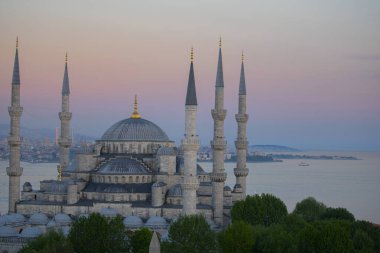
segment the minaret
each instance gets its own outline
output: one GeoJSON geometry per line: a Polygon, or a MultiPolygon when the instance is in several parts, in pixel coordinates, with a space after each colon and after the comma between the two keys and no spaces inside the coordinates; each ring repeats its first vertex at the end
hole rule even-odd
{"type": "Polygon", "coordinates": [[[11,105],[8,109],[10,117],[10,134],[8,138],[8,142],[10,150],[9,165],[6,170],[9,177],[9,213],[16,213],[16,202],[20,200],[20,177],[23,173],[23,169],[20,165],[20,148],[21,144],[20,129],[20,120],[22,113],[23,109],[20,105],[20,75],[19,71],[18,48],[18,38],[16,44],[16,50],[14,64],[12,83],[12,90],[11,105]]]}
{"type": "Polygon", "coordinates": [[[236,177],[236,183],[235,187],[240,185],[242,189],[242,198],[245,198],[246,194],[246,178],[248,174],[248,169],[246,168],[246,164],[247,146],[248,144],[246,136],[246,125],[248,118],[248,114],[246,114],[246,87],[245,83],[244,62],[244,55],[242,54],[241,72],[240,75],[239,91],[238,114],[235,115],[238,127],[237,136],[237,141],[236,139],[235,144],[237,155],[237,167],[233,170],[236,177]]]}
{"type": "Polygon", "coordinates": [[[61,127],[60,136],[58,142],[60,149],[60,167],[61,173],[63,173],[67,170],[69,163],[69,149],[72,143],[70,132],[70,122],[72,114],[69,110],[69,100],[70,92],[68,72],[67,63],[67,52],[66,54],[64,75],[62,89],[62,105],[61,112],[59,112],[59,117],[61,121],[61,127]]]}
{"type": "Polygon", "coordinates": [[[187,215],[196,214],[196,190],[198,189],[199,183],[197,176],[197,152],[199,148],[199,141],[198,136],[196,133],[196,125],[197,103],[196,91],[194,74],[193,63],[193,48],[191,51],[191,60],[187,90],[186,100],[185,107],[185,138],[181,142],[182,147],[184,154],[184,178],[182,183],[183,201],[183,205],[182,214],[187,215]]]}
{"type": "Polygon", "coordinates": [[[214,132],[213,141],[211,141],[211,146],[213,150],[213,170],[210,175],[212,183],[212,200],[214,215],[214,221],[220,225],[223,225],[223,203],[224,183],[227,177],[224,168],[224,154],[226,146],[226,142],[224,136],[224,121],[227,112],[224,108],[224,87],[223,72],[222,61],[221,42],[220,38],[219,45],[219,55],[217,71],[215,90],[215,108],[211,112],[214,122],[214,132]]]}

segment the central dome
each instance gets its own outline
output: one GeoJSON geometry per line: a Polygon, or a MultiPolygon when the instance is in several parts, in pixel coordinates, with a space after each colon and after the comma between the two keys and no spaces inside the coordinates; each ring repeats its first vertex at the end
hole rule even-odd
{"type": "Polygon", "coordinates": [[[159,127],[155,124],[147,120],[140,118],[129,118],[120,121],[111,126],[103,135],[100,140],[109,141],[145,141],[149,142],[153,141],[164,142],[170,141],[168,137],[164,131],[159,127]]]}

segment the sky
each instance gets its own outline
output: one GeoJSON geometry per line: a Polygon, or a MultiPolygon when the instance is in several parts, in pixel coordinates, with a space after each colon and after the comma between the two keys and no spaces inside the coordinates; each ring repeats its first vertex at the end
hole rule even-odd
{"type": "Polygon", "coordinates": [[[140,115],[161,127],[177,144],[184,134],[184,107],[190,59],[190,48],[194,47],[194,64],[198,103],[198,131],[202,145],[208,145],[212,138],[213,124],[210,111],[213,107],[219,36],[222,40],[226,108],[225,135],[231,148],[236,137],[237,127],[235,116],[237,112],[241,54],[244,50],[249,121],[247,128],[248,141],[252,144],[275,144],[313,150],[380,150],[380,0],[277,0],[235,0],[173,1],[169,0],[121,1],[86,0],[46,1],[23,1],[1,0],[0,8],[0,125],[10,122],[7,108],[10,102],[11,82],[16,40],[18,35],[21,79],[21,103],[24,108],[21,125],[30,128],[54,128],[58,126],[65,55],[67,51],[71,93],[72,126],[75,132],[100,137],[113,123],[131,116],[134,96],[138,95],[140,115]]]}

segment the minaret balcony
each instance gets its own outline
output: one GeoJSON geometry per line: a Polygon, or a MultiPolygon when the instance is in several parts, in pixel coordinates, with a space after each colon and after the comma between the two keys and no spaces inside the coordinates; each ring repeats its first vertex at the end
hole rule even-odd
{"type": "Polygon", "coordinates": [[[196,137],[189,137],[191,138],[186,138],[181,140],[181,144],[184,151],[198,151],[200,144],[199,139],[196,137]]]}
{"type": "Polygon", "coordinates": [[[58,142],[59,146],[66,147],[67,147],[67,148],[71,146],[72,142],[72,140],[73,139],[69,138],[62,139],[64,138],[58,140],[58,142]]]}
{"type": "Polygon", "coordinates": [[[223,138],[219,139],[216,139],[210,142],[211,144],[212,149],[215,150],[225,150],[225,149],[227,145],[227,143],[225,139],[223,138]]]}
{"type": "Polygon", "coordinates": [[[247,122],[249,117],[248,114],[235,114],[236,121],[239,123],[245,123],[247,122]]]}
{"type": "Polygon", "coordinates": [[[193,176],[185,176],[181,185],[182,189],[185,190],[197,190],[199,186],[199,181],[197,177],[193,176]]]}
{"type": "Polygon", "coordinates": [[[215,173],[210,173],[210,178],[212,182],[225,182],[227,178],[227,174],[222,172],[219,172],[215,173]]]}
{"type": "Polygon", "coordinates": [[[8,139],[8,144],[12,146],[20,146],[22,141],[22,138],[18,136],[9,136],[8,139]]]}
{"type": "Polygon", "coordinates": [[[247,177],[249,172],[249,170],[247,168],[243,169],[234,168],[234,175],[237,177],[247,177]]]}
{"type": "Polygon", "coordinates": [[[10,117],[19,117],[17,118],[21,117],[23,111],[23,107],[19,106],[12,106],[8,107],[8,110],[10,117]]]}
{"type": "Polygon", "coordinates": [[[214,120],[224,121],[227,113],[227,110],[224,109],[220,110],[213,109],[212,111],[211,109],[211,113],[214,120]]]}
{"type": "Polygon", "coordinates": [[[7,167],[6,170],[8,176],[21,176],[23,172],[23,168],[21,167],[7,167]]]}
{"type": "Polygon", "coordinates": [[[60,120],[71,120],[72,114],[71,112],[59,112],[59,116],[60,120]]]}
{"type": "Polygon", "coordinates": [[[236,141],[235,140],[235,145],[236,149],[241,150],[247,149],[248,143],[248,141],[246,140],[241,139],[236,141]]]}

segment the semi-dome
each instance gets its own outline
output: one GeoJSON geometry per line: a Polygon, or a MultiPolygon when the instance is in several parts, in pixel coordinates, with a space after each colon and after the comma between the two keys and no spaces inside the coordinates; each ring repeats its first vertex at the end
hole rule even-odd
{"type": "Polygon", "coordinates": [[[134,118],[130,117],[132,118],[125,119],[118,122],[113,125],[105,132],[101,138],[101,140],[108,141],[143,141],[152,142],[150,141],[159,142],[165,142],[170,141],[168,137],[164,131],[159,127],[155,124],[150,121],[140,118],[134,118]]]}
{"type": "Polygon", "coordinates": [[[24,224],[26,220],[24,216],[21,214],[17,213],[13,213],[13,214],[6,215],[6,224],[13,225],[13,226],[22,225],[24,224]]]}
{"type": "Polygon", "coordinates": [[[165,219],[159,216],[153,216],[149,218],[146,223],[145,226],[152,229],[166,229],[168,226],[168,224],[165,219]]]}
{"type": "Polygon", "coordinates": [[[72,221],[70,217],[66,214],[62,213],[59,213],[54,216],[55,223],[60,226],[63,226],[71,224],[72,221]]]}
{"type": "Polygon", "coordinates": [[[98,171],[98,173],[107,174],[147,174],[148,172],[146,165],[136,159],[128,157],[117,157],[111,159],[100,167],[98,171]]]}
{"type": "Polygon", "coordinates": [[[45,214],[41,213],[34,213],[30,218],[28,222],[29,222],[30,225],[46,225],[49,221],[48,217],[45,214]]]}
{"type": "Polygon", "coordinates": [[[0,237],[13,237],[18,235],[17,231],[14,228],[6,226],[0,226],[0,237]]]}
{"type": "Polygon", "coordinates": [[[123,221],[123,223],[126,228],[133,228],[133,229],[142,227],[144,223],[143,223],[142,219],[138,216],[132,216],[134,215],[126,217],[123,221]]]}
{"type": "Polygon", "coordinates": [[[43,232],[41,228],[37,227],[28,227],[24,229],[23,229],[20,235],[20,237],[27,238],[35,238],[42,234],[43,232]]]}

